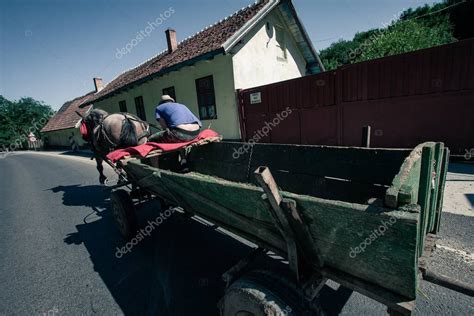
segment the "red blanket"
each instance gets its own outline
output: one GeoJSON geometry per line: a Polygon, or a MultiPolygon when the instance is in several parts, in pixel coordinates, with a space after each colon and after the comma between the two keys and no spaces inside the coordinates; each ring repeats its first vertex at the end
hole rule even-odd
{"type": "Polygon", "coordinates": [[[213,130],[207,129],[199,133],[197,137],[191,141],[179,143],[160,143],[150,142],[140,145],[134,147],[130,147],[125,149],[119,149],[109,153],[106,157],[113,162],[115,162],[126,156],[139,156],[144,157],[149,154],[152,150],[161,149],[163,152],[176,150],[194,143],[204,139],[213,137],[217,137],[220,135],[213,130]]]}

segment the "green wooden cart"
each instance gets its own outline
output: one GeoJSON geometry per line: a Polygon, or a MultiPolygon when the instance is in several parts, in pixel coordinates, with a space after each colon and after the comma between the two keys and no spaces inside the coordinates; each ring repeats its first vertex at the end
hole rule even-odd
{"type": "MultiPolygon", "coordinates": [[[[257,250],[223,275],[229,286],[221,305],[222,315],[236,315],[238,310],[257,315],[270,306],[277,315],[282,298],[257,281],[265,279],[273,285],[276,281],[266,272],[246,279],[243,272],[256,253],[270,251],[288,259],[288,266],[293,276],[291,286],[311,304],[326,281],[330,279],[387,305],[389,313],[409,314],[413,309],[420,277],[424,268],[424,257],[431,251],[439,229],[443,194],[450,151],[441,143],[426,142],[413,149],[384,149],[271,144],[249,144],[233,142],[214,142],[180,151],[164,154],[157,153],[144,159],[129,158],[118,161],[117,166],[125,172],[128,182],[121,185],[133,183],[134,190],[141,190],[159,199],[166,205],[179,205],[189,214],[196,215],[258,245],[257,250]],[[183,171],[182,161],[185,156],[188,163],[183,171]]],[[[113,209],[123,234],[128,237],[134,233],[134,207],[130,196],[124,189],[112,192],[113,209]]]]}

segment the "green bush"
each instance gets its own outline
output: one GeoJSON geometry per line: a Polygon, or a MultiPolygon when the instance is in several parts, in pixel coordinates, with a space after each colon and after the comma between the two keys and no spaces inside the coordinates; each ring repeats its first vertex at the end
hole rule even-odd
{"type": "Polygon", "coordinates": [[[349,56],[353,57],[350,62],[359,62],[412,51],[444,44],[450,43],[456,40],[452,34],[452,28],[447,18],[442,22],[431,27],[426,26],[422,23],[415,20],[404,21],[400,21],[389,27],[375,34],[362,43],[358,50],[349,56]]]}
{"type": "Polygon", "coordinates": [[[40,137],[40,131],[54,113],[50,106],[43,103],[32,98],[23,98],[17,101],[10,101],[0,95],[0,146],[5,149],[11,146],[18,147],[25,143],[27,137],[30,132],[34,133],[36,137],[40,137]]]}
{"type": "Polygon", "coordinates": [[[332,44],[327,48],[320,51],[320,57],[327,70],[332,70],[342,65],[416,50],[449,43],[474,35],[471,20],[474,13],[474,1],[454,0],[447,0],[431,5],[425,5],[414,9],[410,8],[401,13],[400,18],[394,21],[387,27],[357,33],[351,41],[340,40],[332,44]]]}

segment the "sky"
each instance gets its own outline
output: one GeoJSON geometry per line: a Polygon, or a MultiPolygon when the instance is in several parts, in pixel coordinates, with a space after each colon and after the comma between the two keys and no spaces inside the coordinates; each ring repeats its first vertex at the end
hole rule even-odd
{"type": "MultiPolygon", "coordinates": [[[[94,90],[92,77],[102,77],[106,84],[123,72],[154,56],[167,48],[164,30],[170,27],[176,29],[179,41],[214,23],[254,1],[247,0],[75,0],[0,0],[0,94],[13,101],[23,97],[33,97],[57,109],[65,102],[94,90]],[[124,55],[118,52],[151,22],[156,20],[161,15],[167,18],[146,37],[124,55]]],[[[339,39],[352,39],[356,32],[380,27],[390,22],[405,9],[435,2],[431,0],[293,0],[296,9],[317,51],[321,50],[339,39]]]]}

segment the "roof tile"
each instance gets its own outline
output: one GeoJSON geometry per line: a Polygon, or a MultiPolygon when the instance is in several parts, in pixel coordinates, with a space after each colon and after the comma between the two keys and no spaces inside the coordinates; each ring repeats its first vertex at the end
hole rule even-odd
{"type": "Polygon", "coordinates": [[[79,117],[75,111],[77,110],[79,113],[84,114],[88,110],[90,106],[87,106],[83,108],[78,108],[82,103],[87,102],[88,98],[92,97],[95,92],[90,92],[83,96],[74,99],[63,104],[63,105],[58,111],[48,122],[42,129],[41,132],[47,132],[64,129],[73,128],[79,119],[79,117]]]}
{"type": "Polygon", "coordinates": [[[151,59],[134,68],[123,73],[106,85],[101,91],[97,93],[88,101],[83,102],[88,104],[107,96],[112,93],[122,88],[148,76],[164,70],[168,68],[202,55],[213,52],[221,48],[223,44],[247,22],[267,4],[270,0],[263,0],[245,8],[203,30],[179,43],[177,48],[173,53],[163,52],[151,59]]]}

